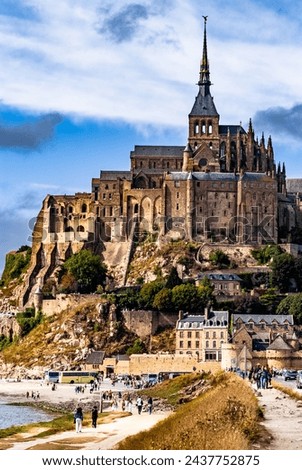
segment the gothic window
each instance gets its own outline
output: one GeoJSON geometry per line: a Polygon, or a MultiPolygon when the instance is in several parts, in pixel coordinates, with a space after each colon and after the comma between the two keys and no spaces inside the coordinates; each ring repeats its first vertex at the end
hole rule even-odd
{"type": "Polygon", "coordinates": [[[82,204],[81,212],[83,213],[87,212],[87,206],[84,202],[84,204],[82,204]]]}
{"type": "Polygon", "coordinates": [[[83,226],[81,225],[80,224],[77,228],[77,232],[84,232],[85,230],[83,226]]]}
{"type": "Polygon", "coordinates": [[[71,206],[68,207],[68,212],[71,214],[73,211],[73,207],[71,206]]]}

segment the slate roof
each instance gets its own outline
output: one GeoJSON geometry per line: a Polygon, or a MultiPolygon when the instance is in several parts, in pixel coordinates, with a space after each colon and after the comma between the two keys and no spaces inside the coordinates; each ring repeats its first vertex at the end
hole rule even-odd
{"type": "Polygon", "coordinates": [[[267,178],[272,179],[264,173],[255,173],[247,172],[242,175],[232,173],[208,172],[181,172],[171,171],[170,173],[172,180],[186,180],[190,178],[201,181],[237,181],[240,179],[250,181],[259,181],[266,180],[267,178]]]}
{"type": "Polygon", "coordinates": [[[166,157],[170,156],[171,157],[182,157],[185,146],[142,146],[136,145],[133,151],[130,152],[130,156],[133,157],[137,156],[144,157],[144,156],[149,157],[162,157],[162,156],[166,157]]]}
{"type": "Polygon", "coordinates": [[[204,96],[199,92],[195,99],[195,101],[192,109],[190,113],[190,116],[219,116],[214,103],[213,98],[209,93],[205,96],[204,96]]]}
{"type": "Polygon", "coordinates": [[[290,323],[288,324],[294,325],[293,316],[291,315],[271,315],[251,314],[233,314],[233,317],[234,323],[239,319],[240,319],[245,323],[249,323],[247,322],[252,321],[256,324],[259,324],[264,321],[265,322],[269,325],[270,325],[274,322],[272,321],[279,323],[279,324],[290,323]]]}
{"type": "Polygon", "coordinates": [[[221,134],[225,134],[227,135],[229,131],[231,135],[237,135],[238,131],[239,131],[244,134],[246,134],[246,132],[242,126],[240,125],[220,125],[219,128],[219,133],[221,134]]]}
{"type": "Polygon", "coordinates": [[[284,340],[282,336],[278,335],[267,348],[267,350],[292,350],[293,348],[284,340]]]}
{"type": "Polygon", "coordinates": [[[102,364],[105,356],[105,352],[103,351],[94,351],[89,354],[88,355],[86,359],[86,364],[102,364]]]}
{"type": "Polygon", "coordinates": [[[211,310],[209,313],[209,317],[207,321],[204,314],[197,315],[199,314],[186,314],[182,319],[178,320],[178,328],[201,328],[205,326],[228,326],[228,311],[217,311],[211,310]],[[190,324],[190,326],[185,324],[190,324]]]}
{"type": "Polygon", "coordinates": [[[242,279],[236,274],[217,274],[213,273],[209,274],[204,274],[200,273],[197,277],[202,280],[205,276],[206,277],[210,280],[225,281],[234,281],[234,280],[238,281],[242,281],[242,279]]]}
{"type": "Polygon", "coordinates": [[[100,174],[100,179],[103,180],[107,181],[108,180],[116,180],[117,178],[121,178],[121,179],[125,178],[127,180],[131,180],[131,172],[129,171],[101,171],[100,174]]]}

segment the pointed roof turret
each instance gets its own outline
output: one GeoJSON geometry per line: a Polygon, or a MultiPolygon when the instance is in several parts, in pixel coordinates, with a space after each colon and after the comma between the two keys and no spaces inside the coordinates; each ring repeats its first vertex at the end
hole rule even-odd
{"type": "Polygon", "coordinates": [[[207,16],[203,16],[204,20],[204,28],[203,51],[202,58],[200,66],[200,72],[198,84],[199,88],[199,91],[192,109],[190,115],[197,116],[218,116],[218,114],[212,97],[210,91],[210,87],[212,84],[210,80],[210,73],[208,57],[207,50],[207,29],[206,31],[207,16]]]}

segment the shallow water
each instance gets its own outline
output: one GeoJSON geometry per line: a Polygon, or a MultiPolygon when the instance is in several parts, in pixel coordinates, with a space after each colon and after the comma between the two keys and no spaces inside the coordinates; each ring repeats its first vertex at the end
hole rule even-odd
{"type": "Polygon", "coordinates": [[[0,400],[0,429],[8,428],[14,425],[21,425],[44,421],[50,421],[53,419],[53,415],[51,415],[43,411],[37,409],[30,406],[18,406],[11,404],[9,404],[3,400],[0,400]]]}

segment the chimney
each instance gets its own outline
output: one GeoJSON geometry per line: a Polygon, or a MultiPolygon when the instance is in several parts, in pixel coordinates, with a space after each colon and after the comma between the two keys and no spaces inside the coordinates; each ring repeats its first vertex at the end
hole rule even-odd
{"type": "Polygon", "coordinates": [[[208,305],[204,308],[204,312],[205,320],[208,320],[210,316],[210,305],[208,305]]]}
{"type": "Polygon", "coordinates": [[[184,311],[180,310],[179,309],[178,320],[182,320],[183,318],[183,312],[184,311]]]}

